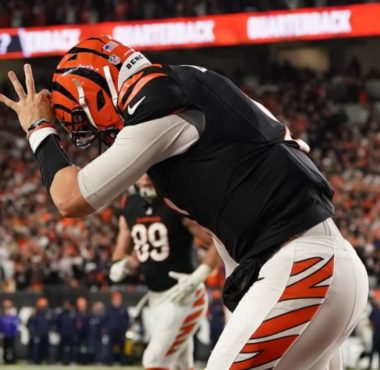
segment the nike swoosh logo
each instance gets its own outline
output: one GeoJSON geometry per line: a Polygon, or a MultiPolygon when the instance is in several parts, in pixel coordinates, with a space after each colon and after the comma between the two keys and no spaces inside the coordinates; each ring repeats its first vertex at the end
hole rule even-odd
{"type": "Polygon", "coordinates": [[[137,102],[132,106],[128,105],[127,110],[129,115],[133,115],[138,107],[146,97],[145,95],[144,97],[143,97],[137,102]]]}

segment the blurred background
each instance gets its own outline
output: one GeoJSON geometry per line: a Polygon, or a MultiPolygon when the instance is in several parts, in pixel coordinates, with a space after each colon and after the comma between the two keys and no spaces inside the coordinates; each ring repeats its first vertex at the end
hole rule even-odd
{"type": "MultiPolygon", "coordinates": [[[[6,73],[12,68],[22,77],[22,66],[26,61],[32,65],[38,88],[49,87],[53,71],[63,53],[80,40],[91,35],[107,34],[144,52],[152,62],[199,65],[228,76],[247,94],[264,105],[297,136],[308,142],[312,148],[311,156],[335,188],[336,223],[362,259],[369,273],[371,294],[367,311],[353,334],[344,345],[345,367],[352,369],[378,368],[380,347],[380,68],[380,1],[345,0],[153,0],[24,0],[0,0],[0,92],[13,95],[6,73]]],[[[97,214],[81,220],[62,219],[55,210],[40,180],[39,171],[14,114],[0,105],[0,331],[3,363],[63,364],[139,364],[145,341],[144,314],[141,322],[134,318],[134,307],[147,290],[139,274],[120,284],[112,284],[107,276],[117,231],[117,221],[120,210],[118,201],[97,214]],[[121,339],[124,347],[115,350],[121,339]]],[[[224,271],[220,267],[208,281],[210,304],[208,316],[196,338],[196,359],[201,363],[206,360],[223,327],[225,318],[221,298],[224,271]]],[[[82,153],[64,140],[64,145],[77,165],[83,165],[96,156],[98,152],[82,153]]],[[[204,252],[201,245],[196,245],[195,260],[204,252]]]]}

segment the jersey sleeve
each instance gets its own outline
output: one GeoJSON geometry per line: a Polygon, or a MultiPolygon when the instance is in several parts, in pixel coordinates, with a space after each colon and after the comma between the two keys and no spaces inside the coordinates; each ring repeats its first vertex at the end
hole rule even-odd
{"type": "Polygon", "coordinates": [[[181,112],[186,107],[186,100],[185,95],[180,86],[173,78],[169,76],[163,68],[156,67],[152,68],[148,68],[132,77],[124,83],[120,92],[118,104],[123,114],[126,126],[135,125],[147,121],[163,117],[175,113],[181,112]]]}

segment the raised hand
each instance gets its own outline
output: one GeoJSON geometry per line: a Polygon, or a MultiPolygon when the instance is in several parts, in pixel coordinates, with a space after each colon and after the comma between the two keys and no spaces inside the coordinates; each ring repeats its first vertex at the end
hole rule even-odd
{"type": "Polygon", "coordinates": [[[54,116],[50,100],[50,94],[48,90],[44,89],[37,93],[35,90],[35,85],[32,70],[30,64],[25,64],[24,66],[26,93],[22,85],[13,71],[8,71],[8,76],[18,96],[19,101],[14,101],[2,94],[0,94],[0,101],[16,112],[22,128],[26,133],[31,124],[36,121],[43,118],[52,123],[54,122],[54,116]]]}

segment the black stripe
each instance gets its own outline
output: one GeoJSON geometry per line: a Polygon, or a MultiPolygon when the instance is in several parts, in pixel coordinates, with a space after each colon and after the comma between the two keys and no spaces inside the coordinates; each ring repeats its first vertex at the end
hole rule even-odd
{"type": "Polygon", "coordinates": [[[63,105],[59,104],[53,104],[53,109],[60,109],[70,114],[72,113],[72,110],[63,105]]]}
{"type": "Polygon", "coordinates": [[[52,85],[52,91],[54,90],[60,93],[65,96],[69,99],[76,103],[78,103],[77,99],[63,86],[57,82],[55,80],[52,85]]]}
{"type": "Polygon", "coordinates": [[[107,94],[111,99],[111,94],[106,80],[103,76],[96,72],[87,68],[80,67],[77,67],[73,68],[66,68],[58,69],[54,72],[58,74],[64,73],[81,76],[86,78],[94,82],[107,93],[107,94]]]}
{"type": "MultiPolygon", "coordinates": [[[[104,40],[101,39],[97,37],[90,37],[84,40],[85,41],[92,40],[96,40],[104,43],[104,40]]],[[[111,41],[110,39],[109,41],[111,41]]]]}
{"type": "MultiPolygon", "coordinates": [[[[104,54],[95,50],[91,49],[75,47],[74,47],[68,51],[68,54],[72,54],[77,53],[77,54],[82,53],[88,53],[92,54],[97,55],[109,61],[109,56],[111,55],[104,54]]],[[[117,65],[111,64],[114,65],[119,71],[121,67],[121,63],[120,63],[117,65]]]]}

